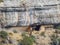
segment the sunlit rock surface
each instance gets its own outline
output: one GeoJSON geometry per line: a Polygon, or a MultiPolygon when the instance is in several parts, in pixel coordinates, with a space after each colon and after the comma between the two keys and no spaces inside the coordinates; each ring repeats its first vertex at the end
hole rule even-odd
{"type": "Polygon", "coordinates": [[[23,3],[24,3],[29,6],[38,6],[49,5],[56,4],[60,3],[60,0],[3,0],[6,7],[7,6],[18,6],[22,4],[23,3]]]}
{"type": "MultiPolygon", "coordinates": [[[[19,26],[26,26],[34,23],[39,23],[39,24],[57,24],[60,23],[60,20],[59,19],[60,19],[60,0],[58,1],[57,0],[4,0],[4,2],[2,3],[2,6],[0,6],[0,7],[2,7],[2,8],[0,8],[0,11],[3,11],[1,12],[3,14],[3,17],[5,17],[5,20],[6,20],[6,25],[13,25],[16,26],[16,25],[19,25],[19,26]],[[25,4],[24,6],[23,4],[25,4]],[[9,7],[9,8],[6,8],[9,7]],[[5,7],[3,8],[3,7],[5,7]],[[23,6],[22,6],[23,5],[23,6]]],[[[0,5],[1,5],[1,4],[0,5]]]]}

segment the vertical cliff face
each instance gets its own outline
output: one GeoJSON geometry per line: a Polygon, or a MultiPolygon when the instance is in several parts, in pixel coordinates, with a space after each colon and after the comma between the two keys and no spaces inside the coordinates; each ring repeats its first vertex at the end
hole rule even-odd
{"type": "Polygon", "coordinates": [[[19,6],[23,3],[24,3],[29,6],[40,6],[47,5],[56,4],[60,3],[60,0],[59,1],[57,0],[3,0],[5,5],[8,6],[19,6]]]}
{"type": "MultiPolygon", "coordinates": [[[[60,19],[60,9],[58,7],[60,7],[60,5],[57,5],[59,1],[56,0],[4,0],[4,6],[6,6],[6,7],[15,7],[15,8],[6,8],[6,9],[2,8],[2,11],[4,9],[4,11],[7,11],[7,12],[4,12],[4,14],[3,15],[5,15],[5,17],[7,21],[6,22],[8,22],[6,23],[7,25],[17,25],[18,24],[18,25],[26,26],[26,25],[29,25],[34,23],[40,23],[40,24],[60,23],[60,20],[59,19],[60,19]],[[25,11],[20,11],[20,12],[15,11],[18,10],[19,11],[19,10],[22,10],[22,7],[25,9],[25,11]],[[21,3],[23,6],[21,7],[21,3]],[[19,7],[18,9],[17,7],[19,7]],[[25,5],[26,4],[26,5],[25,5]],[[8,11],[7,10],[8,10],[8,11]]],[[[3,12],[2,13],[3,13],[3,12]]]]}
{"type": "Polygon", "coordinates": [[[5,16],[6,19],[5,19],[7,22],[6,21],[7,25],[15,25],[16,26],[18,19],[18,13],[16,12],[6,12],[5,15],[5,16]]]}
{"type": "Polygon", "coordinates": [[[47,5],[56,4],[60,2],[60,1],[56,0],[23,0],[28,4],[26,5],[35,6],[40,6],[47,5]]]}
{"type": "Polygon", "coordinates": [[[20,0],[2,0],[4,1],[4,5],[8,7],[15,6],[20,6],[20,0]]]}

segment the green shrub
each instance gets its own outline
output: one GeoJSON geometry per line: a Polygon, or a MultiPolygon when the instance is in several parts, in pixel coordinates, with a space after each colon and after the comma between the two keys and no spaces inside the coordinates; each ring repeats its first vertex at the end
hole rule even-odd
{"type": "Polygon", "coordinates": [[[23,38],[25,35],[26,37],[26,33],[22,33],[23,38]]]}
{"type": "Polygon", "coordinates": [[[30,37],[33,41],[34,43],[35,41],[35,36],[31,35],[33,36],[30,36],[30,37]]]}
{"type": "Polygon", "coordinates": [[[41,32],[40,35],[45,37],[45,32],[41,32]]]}
{"type": "Polygon", "coordinates": [[[9,35],[13,36],[13,33],[10,32],[9,35]]]}
{"type": "Polygon", "coordinates": [[[59,44],[60,45],[60,37],[58,40],[59,44]]]}
{"type": "Polygon", "coordinates": [[[60,29],[60,25],[55,27],[57,28],[55,29],[60,29]]]}
{"type": "Polygon", "coordinates": [[[58,36],[56,34],[52,34],[54,35],[51,35],[51,38],[50,36],[52,43],[51,45],[57,45],[57,40],[58,36]]]}
{"type": "Polygon", "coordinates": [[[15,30],[12,31],[15,33],[17,33],[17,31],[15,30]]]}
{"type": "Polygon", "coordinates": [[[0,0],[0,2],[3,2],[3,0],[0,0]]]}
{"type": "Polygon", "coordinates": [[[8,35],[8,33],[4,31],[1,31],[0,33],[0,37],[6,39],[8,35]]]}
{"type": "Polygon", "coordinates": [[[23,41],[22,39],[19,43],[22,45],[33,45],[34,40],[34,36],[29,37],[25,35],[23,37],[23,41]]]}
{"type": "Polygon", "coordinates": [[[4,45],[1,43],[0,41],[0,45],[4,45]]]}

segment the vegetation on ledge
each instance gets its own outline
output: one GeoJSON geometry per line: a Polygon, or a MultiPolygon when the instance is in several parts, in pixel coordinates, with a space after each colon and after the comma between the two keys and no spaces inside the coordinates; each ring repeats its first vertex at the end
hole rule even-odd
{"type": "Polygon", "coordinates": [[[3,0],[0,0],[0,2],[3,2],[3,0]]]}

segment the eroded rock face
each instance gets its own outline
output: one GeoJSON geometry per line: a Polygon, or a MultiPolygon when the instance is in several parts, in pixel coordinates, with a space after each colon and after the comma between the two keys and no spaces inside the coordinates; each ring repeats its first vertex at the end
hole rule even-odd
{"type": "MultiPolygon", "coordinates": [[[[39,24],[54,24],[54,23],[56,24],[56,23],[60,23],[60,20],[59,19],[60,19],[60,9],[57,6],[58,6],[56,1],[54,0],[53,1],[51,0],[49,1],[49,0],[46,0],[46,1],[43,0],[41,1],[41,0],[38,0],[38,1],[34,0],[31,1],[30,0],[25,0],[24,2],[23,0],[20,1],[20,0],[4,0],[4,5],[5,7],[10,7],[10,8],[0,8],[1,11],[4,11],[0,13],[3,13],[4,16],[7,18],[5,19],[7,23],[6,23],[6,25],[14,25],[15,27],[16,25],[20,25],[20,26],[26,26],[34,23],[39,23],[39,24]],[[20,4],[27,4],[22,7],[21,6],[20,4]],[[31,5],[29,5],[31,3],[31,5]],[[41,5],[43,5],[42,7],[41,5]],[[13,9],[12,7],[14,7],[13,9]],[[37,2],[39,2],[37,3],[37,2]],[[44,2],[42,3],[42,2],[44,2]],[[13,3],[15,3],[13,4],[13,3]],[[27,6],[29,6],[27,7],[27,6]],[[23,8],[25,8],[23,9],[23,8]],[[21,2],[21,3],[20,3],[21,2]],[[41,3],[40,2],[41,2],[41,3]],[[47,2],[47,3],[46,3],[47,2]],[[51,3],[52,2],[52,3],[51,3]],[[25,10],[24,9],[25,9],[25,10]],[[7,19],[7,20],[6,19],[7,19]]],[[[60,7],[60,4],[59,7],[60,7]]],[[[58,1],[59,2],[59,1],[58,1]]]]}
{"type": "Polygon", "coordinates": [[[3,0],[6,7],[7,6],[18,6],[22,4],[23,3],[24,3],[29,6],[40,6],[38,5],[42,6],[45,5],[58,4],[60,1],[54,0],[3,0]]]}
{"type": "MultiPolygon", "coordinates": [[[[14,8],[13,10],[7,9],[8,11],[7,12],[4,12],[5,13],[1,12],[1,13],[3,13],[3,16],[5,16],[5,19],[6,20],[8,25],[16,25],[17,24],[18,25],[26,26],[34,23],[39,23],[39,24],[57,24],[57,23],[60,23],[60,20],[59,19],[60,19],[60,14],[58,13],[57,9],[54,10],[53,9],[51,10],[50,8],[49,10],[32,10],[32,11],[24,11],[24,12],[21,11],[21,12],[14,11],[14,10],[18,10],[14,8]],[[11,11],[13,11],[11,12],[11,11]],[[55,13],[55,12],[57,12],[55,13]],[[56,10],[56,11],[55,10],[56,10]],[[9,11],[9,12],[8,12],[9,11]],[[51,11],[51,12],[50,11],[51,11]]],[[[12,9],[12,8],[11,8],[12,9]]]]}
{"type": "Polygon", "coordinates": [[[19,6],[20,5],[20,1],[18,0],[2,0],[4,1],[4,5],[8,7],[15,6],[19,6]]]}

